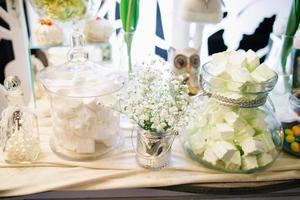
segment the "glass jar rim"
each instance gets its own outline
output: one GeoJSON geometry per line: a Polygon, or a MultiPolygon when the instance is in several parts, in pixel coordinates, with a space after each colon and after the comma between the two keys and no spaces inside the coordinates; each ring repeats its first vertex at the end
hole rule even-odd
{"type": "MultiPolygon", "coordinates": [[[[201,72],[202,79],[200,79],[205,81],[205,84],[207,84],[213,87],[213,86],[210,82],[205,79],[207,76],[212,77],[221,81],[229,83],[238,84],[242,85],[247,84],[247,86],[249,86],[253,88],[263,88],[266,90],[259,91],[255,91],[251,92],[251,91],[246,92],[242,92],[245,94],[249,94],[264,93],[271,91],[274,87],[277,82],[278,78],[278,74],[274,71],[274,76],[270,79],[266,81],[258,83],[244,82],[240,82],[226,79],[219,77],[218,77],[210,72],[209,71],[208,69],[210,66],[214,66],[213,65],[210,61],[208,62],[207,62],[202,65],[201,72]]],[[[228,89],[227,91],[232,92],[240,92],[240,90],[236,91],[228,89]]]]}
{"type": "MultiPolygon", "coordinates": [[[[67,80],[67,84],[61,84],[59,81],[63,80],[63,77],[54,77],[50,70],[48,68],[54,71],[57,70],[57,71],[63,67],[62,69],[66,69],[67,63],[62,65],[54,66],[50,66],[44,69],[38,74],[37,79],[48,93],[54,95],[58,95],[63,97],[76,98],[87,98],[104,97],[115,93],[121,90],[126,84],[126,80],[125,76],[120,73],[118,73],[107,68],[100,66],[105,69],[109,70],[107,74],[103,74],[102,78],[99,73],[99,79],[103,78],[104,85],[99,85],[99,82],[88,81],[89,84],[87,85],[83,82],[74,87],[73,85],[68,85],[73,79],[67,80]],[[96,90],[95,92],[81,92],[84,91],[88,91],[93,88],[98,88],[102,86],[108,86],[112,83],[104,83],[109,81],[115,81],[114,87],[110,87],[107,91],[96,90]],[[77,94],[68,94],[69,91],[74,91],[77,90],[80,92],[77,94]],[[53,81],[57,78],[59,78],[57,82],[53,81]],[[64,93],[61,91],[68,91],[68,92],[64,93]]],[[[100,67],[99,65],[95,65],[100,67]]],[[[73,75],[72,73],[69,74],[73,75]]]]}
{"type": "Polygon", "coordinates": [[[149,130],[145,130],[140,124],[136,122],[136,126],[134,126],[134,130],[135,129],[139,132],[148,133],[150,133],[145,135],[149,135],[147,136],[152,138],[161,137],[168,137],[172,136],[177,135],[177,132],[175,131],[168,131],[168,130],[164,132],[160,132],[162,133],[160,135],[159,132],[149,130]]]}
{"type": "MultiPolygon", "coordinates": [[[[56,92],[50,89],[46,86],[43,84],[42,84],[45,90],[50,94],[56,95],[64,97],[73,98],[81,99],[92,98],[99,98],[107,96],[115,93],[118,92],[124,87],[125,83],[121,84],[120,85],[120,86],[116,88],[115,89],[105,93],[98,94],[92,95],[80,96],[72,95],[68,95],[56,92]]],[[[65,89],[63,88],[58,88],[61,89],[65,89]]],[[[66,90],[69,88],[65,88],[66,90]]]]}

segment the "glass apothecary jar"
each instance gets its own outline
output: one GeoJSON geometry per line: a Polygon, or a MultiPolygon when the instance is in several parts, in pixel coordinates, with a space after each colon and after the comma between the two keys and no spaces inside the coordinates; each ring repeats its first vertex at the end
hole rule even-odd
{"type": "Polygon", "coordinates": [[[48,94],[51,104],[51,112],[53,124],[53,136],[50,143],[52,150],[56,153],[66,158],[76,160],[93,159],[108,152],[113,148],[120,143],[120,118],[118,110],[118,91],[122,88],[124,81],[121,75],[108,68],[103,67],[89,61],[87,52],[83,49],[83,38],[82,34],[74,32],[72,38],[72,47],[69,53],[68,62],[62,65],[48,67],[41,71],[38,77],[48,94]]]}
{"type": "Polygon", "coordinates": [[[275,85],[277,80],[277,74],[274,72],[274,77],[265,82],[257,83],[244,83],[236,82],[219,77],[212,74],[209,69],[214,67],[211,63],[207,63],[202,67],[201,74],[201,82],[203,94],[207,96],[194,107],[194,116],[192,121],[190,122],[182,139],[184,148],[191,158],[211,168],[227,172],[238,173],[251,173],[269,166],[278,156],[281,150],[283,142],[283,135],[280,122],[276,118],[273,107],[268,95],[275,85]]]}

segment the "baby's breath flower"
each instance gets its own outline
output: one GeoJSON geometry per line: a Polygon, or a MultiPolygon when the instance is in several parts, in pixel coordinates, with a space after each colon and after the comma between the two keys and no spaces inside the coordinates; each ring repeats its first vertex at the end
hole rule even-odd
{"type": "Polygon", "coordinates": [[[152,59],[144,62],[138,71],[133,72],[131,79],[130,78],[126,92],[120,96],[121,108],[127,113],[129,117],[137,122],[143,129],[155,132],[169,132],[180,131],[181,127],[187,124],[187,109],[189,102],[188,89],[183,83],[183,79],[171,79],[169,71],[165,70],[170,68],[166,62],[160,59],[152,59]]]}

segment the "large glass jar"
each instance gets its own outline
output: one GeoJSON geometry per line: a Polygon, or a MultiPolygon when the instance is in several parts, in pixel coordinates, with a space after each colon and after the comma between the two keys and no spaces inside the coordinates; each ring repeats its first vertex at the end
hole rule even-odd
{"type": "Polygon", "coordinates": [[[246,173],[253,172],[268,166],[277,158],[282,147],[283,141],[282,130],[280,122],[276,118],[270,99],[268,99],[268,92],[272,90],[277,80],[276,73],[273,78],[265,82],[259,83],[241,83],[227,80],[215,76],[208,71],[209,67],[215,67],[208,63],[203,66],[201,73],[201,82],[203,93],[208,97],[203,97],[205,101],[200,101],[192,111],[194,115],[193,119],[189,124],[183,137],[183,145],[186,151],[191,158],[211,168],[217,169],[222,171],[238,173],[246,173]]]}
{"type": "Polygon", "coordinates": [[[47,92],[51,103],[51,112],[53,124],[53,136],[50,145],[54,152],[67,158],[79,160],[95,158],[106,153],[117,145],[120,140],[120,116],[117,108],[118,102],[118,91],[123,87],[123,80],[121,76],[109,68],[102,67],[88,60],[88,55],[82,46],[83,44],[83,36],[79,33],[73,33],[72,40],[73,46],[69,53],[69,61],[63,65],[47,67],[39,73],[39,79],[47,92]]]}

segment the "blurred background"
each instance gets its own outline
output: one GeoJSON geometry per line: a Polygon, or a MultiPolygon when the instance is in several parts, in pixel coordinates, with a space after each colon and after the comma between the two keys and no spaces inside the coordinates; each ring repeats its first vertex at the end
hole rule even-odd
{"type": "MultiPolygon", "coordinates": [[[[224,0],[223,9],[223,19],[220,23],[211,25],[205,25],[200,53],[202,62],[208,59],[211,54],[229,49],[235,50],[240,49],[248,50],[252,49],[258,53],[263,61],[268,52],[270,44],[269,40],[276,20],[283,24],[286,23],[291,4],[291,0],[245,0],[241,1],[235,0],[224,0]]],[[[175,41],[183,39],[175,35],[184,28],[173,23],[178,14],[174,12],[173,8],[181,3],[181,0],[140,0],[140,16],[138,25],[134,40],[134,53],[136,58],[142,58],[149,54],[156,54],[167,60],[168,58],[168,51],[175,41]]],[[[118,36],[120,32],[121,26],[119,11],[119,1],[107,0],[101,2],[101,8],[98,14],[99,17],[108,19],[112,24],[114,28],[114,33],[110,40],[113,54],[118,54],[118,36]]],[[[0,36],[0,82],[3,83],[4,77],[4,69],[7,63],[14,59],[14,55],[11,42],[0,36]]],[[[28,38],[30,38],[33,29],[38,20],[38,17],[29,4],[24,2],[26,20],[26,24],[28,29],[28,38]]],[[[36,55],[46,67],[49,63],[45,49],[31,48],[29,54],[36,55]]],[[[64,49],[47,49],[48,52],[55,52],[52,57],[62,56],[68,52],[64,49]]],[[[7,6],[5,0],[0,0],[0,6],[6,10],[7,6]]],[[[9,26],[0,17],[0,25],[9,29],[9,26]]],[[[195,23],[190,23],[190,35],[193,35],[195,23]]],[[[68,24],[62,24],[63,28],[68,27],[68,24]]],[[[90,51],[95,52],[95,48],[90,51]]],[[[111,60],[115,59],[113,55],[111,60]]],[[[97,54],[93,57],[97,58],[97,54]]]]}

